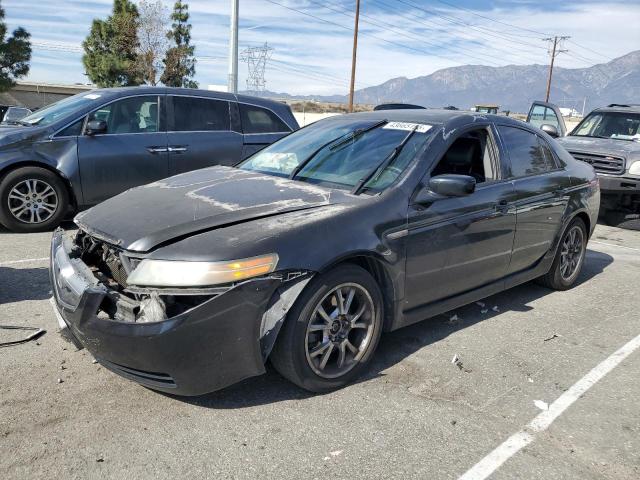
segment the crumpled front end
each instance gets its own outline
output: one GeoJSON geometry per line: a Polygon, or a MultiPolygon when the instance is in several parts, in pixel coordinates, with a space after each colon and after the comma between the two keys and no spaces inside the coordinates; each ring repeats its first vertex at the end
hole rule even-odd
{"type": "Polygon", "coordinates": [[[102,365],[120,375],[152,388],[180,395],[198,395],[216,390],[264,372],[264,363],[286,314],[301,289],[300,282],[308,282],[307,274],[289,275],[273,274],[232,285],[207,289],[189,290],[147,290],[128,286],[125,279],[137,260],[111,245],[92,239],[80,231],[73,240],[64,236],[60,229],[52,237],[50,274],[56,312],[64,332],[68,331],[76,342],[89,350],[102,365]],[[286,291],[298,291],[294,296],[286,291]],[[283,308],[282,298],[288,299],[283,308]]]}

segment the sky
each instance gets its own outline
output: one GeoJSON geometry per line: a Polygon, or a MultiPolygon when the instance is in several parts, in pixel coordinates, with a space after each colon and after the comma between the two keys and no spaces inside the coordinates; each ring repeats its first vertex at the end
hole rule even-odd
{"type": "MultiPolygon", "coordinates": [[[[605,62],[640,48],[640,1],[583,0],[577,1],[537,0],[361,0],[356,88],[373,86],[395,77],[419,77],[443,68],[468,64],[496,66],[550,63],[545,37],[556,35],[572,36],[563,46],[568,50],[557,57],[556,65],[568,68],[582,68],[605,62]]],[[[267,44],[274,49],[265,71],[266,86],[268,90],[293,94],[326,95],[347,93],[350,78],[355,0],[240,0],[239,49],[267,44]]],[[[113,0],[0,0],[6,12],[6,21],[10,31],[21,25],[32,34],[33,51],[29,81],[65,84],[88,83],[81,60],[82,54],[81,44],[89,31],[92,19],[108,17],[113,0]]],[[[230,0],[187,0],[191,16],[192,42],[196,47],[196,80],[202,86],[227,84],[228,66],[230,0]]],[[[239,62],[239,89],[244,90],[248,64],[239,62]]],[[[169,9],[174,2],[164,1],[169,9]]]]}

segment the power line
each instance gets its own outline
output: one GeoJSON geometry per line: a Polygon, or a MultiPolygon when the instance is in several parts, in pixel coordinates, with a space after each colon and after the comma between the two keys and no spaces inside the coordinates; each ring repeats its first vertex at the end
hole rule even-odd
{"type": "MultiPolygon", "coordinates": [[[[378,2],[378,7],[381,8],[384,6],[383,10],[392,14],[397,15],[410,21],[417,24],[424,25],[432,31],[434,26],[437,31],[446,29],[449,30],[452,28],[457,29],[461,27],[452,27],[448,25],[444,25],[437,23],[430,19],[418,18],[406,15],[401,11],[395,9],[386,3],[378,2]]],[[[495,46],[492,49],[496,51],[500,51],[512,56],[517,56],[519,51],[529,55],[533,55],[533,52],[516,46],[509,46],[510,50],[506,50],[495,46]]],[[[472,35],[466,29],[461,32],[456,33],[471,42],[484,48],[488,48],[485,43],[482,43],[474,39],[472,35]]],[[[495,41],[491,38],[478,37],[482,42],[489,41],[495,41]]],[[[533,62],[538,61],[537,56],[530,58],[536,58],[533,62]]],[[[477,37],[480,34],[476,33],[477,37]]]]}
{"type": "MultiPolygon", "coordinates": [[[[424,50],[401,44],[367,32],[362,32],[361,34],[395,46],[405,50],[411,50],[419,53],[442,58],[448,61],[451,61],[459,65],[462,64],[458,61],[456,61],[449,57],[437,53],[424,50]]],[[[350,31],[352,29],[339,23],[327,20],[304,11],[270,0],[264,0],[270,3],[301,14],[307,16],[311,17],[325,23],[337,26],[350,31]]],[[[473,60],[478,60],[477,58],[468,56],[475,59],[473,60]]]]}
{"type": "MultiPolygon", "coordinates": [[[[471,58],[477,62],[477,58],[471,55],[459,51],[462,47],[459,48],[448,45],[446,46],[427,41],[427,40],[414,34],[410,34],[405,31],[395,29],[396,25],[374,18],[361,12],[360,16],[371,20],[363,20],[363,23],[365,23],[376,26],[395,33],[406,38],[418,41],[422,44],[426,44],[438,48],[448,49],[461,56],[471,58]]],[[[349,17],[351,16],[342,11],[331,8],[333,6],[338,8],[338,5],[323,3],[318,2],[314,0],[309,0],[310,2],[335,12],[349,17]]],[[[497,57],[492,55],[485,54],[484,56],[498,60],[500,63],[487,62],[494,66],[498,66],[504,62],[504,58],[497,57]]],[[[470,39],[470,42],[486,48],[486,45],[480,43],[470,39]]],[[[515,55],[513,53],[498,48],[492,47],[492,49],[499,50],[511,55],[515,55]]]]}
{"type": "Polygon", "coordinates": [[[500,24],[514,28],[520,30],[536,34],[536,37],[529,37],[532,38],[538,38],[539,35],[543,35],[548,36],[548,33],[541,32],[534,30],[522,27],[516,25],[501,21],[495,19],[478,13],[474,10],[461,6],[453,4],[443,0],[436,0],[438,2],[460,10],[463,10],[469,12],[475,16],[485,19],[490,20],[491,22],[500,24]]]}
{"type": "Polygon", "coordinates": [[[395,0],[415,9],[420,10],[431,15],[443,18],[445,21],[470,28],[483,34],[522,45],[537,49],[542,48],[544,51],[544,48],[537,45],[513,39],[500,32],[484,27],[479,28],[473,24],[460,20],[450,16],[426,9],[411,3],[404,0],[395,0]]]}

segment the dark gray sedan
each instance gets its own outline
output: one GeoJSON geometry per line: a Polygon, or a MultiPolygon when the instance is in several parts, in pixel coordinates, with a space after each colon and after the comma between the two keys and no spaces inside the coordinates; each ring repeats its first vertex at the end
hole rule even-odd
{"type": "Polygon", "coordinates": [[[79,232],[71,239],[58,230],[52,238],[50,274],[60,326],[108,369],[152,388],[189,396],[211,391],[264,372],[267,358],[284,376],[305,389],[321,392],[337,388],[356,378],[371,360],[382,331],[400,328],[533,279],[561,291],[576,283],[584,260],[587,242],[595,227],[600,195],[594,168],[571,157],[554,139],[530,125],[500,116],[436,110],[391,110],[334,117],[314,123],[263,149],[235,167],[218,166],[181,175],[128,191],[76,216],[79,232]]]}
{"type": "Polygon", "coordinates": [[[23,232],[43,231],[53,228],[70,212],[96,204],[128,189],[173,175],[213,165],[233,165],[299,127],[288,105],[260,98],[210,91],[157,87],[132,87],[126,88],[93,90],[63,100],[17,121],[15,126],[0,128],[0,222],[12,231],[23,232]]]}

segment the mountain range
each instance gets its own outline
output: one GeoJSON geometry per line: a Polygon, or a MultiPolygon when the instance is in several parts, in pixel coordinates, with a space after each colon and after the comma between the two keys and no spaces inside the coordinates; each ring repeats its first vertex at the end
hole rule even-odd
{"type": "MultiPolygon", "coordinates": [[[[357,90],[354,95],[356,103],[373,104],[392,102],[412,103],[430,107],[453,105],[462,109],[467,109],[477,103],[494,103],[500,105],[501,110],[509,110],[515,112],[526,112],[533,100],[544,100],[549,66],[535,64],[526,66],[514,65],[495,67],[476,65],[458,66],[439,70],[429,75],[413,78],[399,77],[391,79],[379,85],[357,90]]],[[[640,103],[640,49],[605,63],[585,68],[570,69],[559,67],[554,67],[550,101],[561,106],[575,108],[579,111],[585,106],[585,113],[594,108],[612,103],[640,103]]],[[[315,96],[296,96],[272,92],[258,92],[263,96],[280,98],[334,102],[347,102],[347,95],[315,96]]],[[[257,92],[245,92],[255,95],[257,92]]]]}

